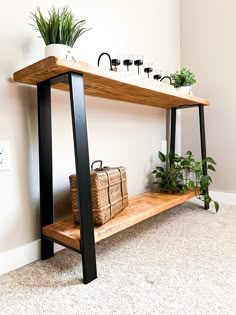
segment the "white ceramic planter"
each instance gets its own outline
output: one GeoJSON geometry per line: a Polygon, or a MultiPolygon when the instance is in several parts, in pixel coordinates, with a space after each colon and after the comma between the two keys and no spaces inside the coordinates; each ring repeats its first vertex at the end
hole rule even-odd
{"type": "Polygon", "coordinates": [[[54,56],[60,58],[66,59],[72,56],[73,48],[69,46],[61,44],[50,44],[45,47],[45,57],[54,56]]]}
{"type": "Polygon", "coordinates": [[[193,95],[192,90],[192,86],[183,86],[175,89],[177,90],[177,91],[183,94],[192,95],[193,95]]]}

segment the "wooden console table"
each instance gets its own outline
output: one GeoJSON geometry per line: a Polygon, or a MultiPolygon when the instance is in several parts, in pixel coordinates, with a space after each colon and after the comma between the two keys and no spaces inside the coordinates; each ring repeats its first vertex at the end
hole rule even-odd
{"type": "MultiPolygon", "coordinates": [[[[171,110],[171,121],[170,150],[175,151],[176,123],[176,110],[188,107],[199,107],[199,116],[202,159],[206,157],[206,151],[204,117],[204,106],[209,104],[207,100],[193,96],[181,95],[175,91],[161,86],[154,89],[148,87],[144,81],[133,84],[131,79],[121,77],[119,73],[103,69],[80,62],[76,62],[53,57],[49,57],[14,73],[14,81],[37,86],[39,145],[40,206],[41,222],[41,258],[46,259],[54,255],[53,242],[58,243],[82,254],[83,278],[84,283],[88,283],[97,277],[96,266],[95,243],[133,225],[181,203],[195,196],[192,192],[184,195],[178,194],[168,194],[146,193],[130,199],[128,207],[110,221],[102,226],[98,227],[93,227],[92,214],[90,180],[90,173],[86,117],[86,111],[84,95],[88,95],[158,107],[171,110]],[[76,171],[79,190],[80,226],[73,224],[72,218],[53,223],[52,143],[51,120],[51,87],[70,92],[76,171]]],[[[203,174],[207,174],[206,167],[203,174]]]]}

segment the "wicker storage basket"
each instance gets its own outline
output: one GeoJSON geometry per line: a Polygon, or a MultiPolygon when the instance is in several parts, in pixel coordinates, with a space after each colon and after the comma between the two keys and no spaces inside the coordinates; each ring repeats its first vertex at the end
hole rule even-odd
{"type": "MultiPolygon", "coordinates": [[[[126,174],[126,170],[123,166],[111,168],[107,167],[102,168],[102,163],[100,160],[93,162],[92,167],[95,162],[100,162],[100,168],[92,169],[90,173],[91,183],[92,208],[93,214],[93,221],[95,225],[102,225],[108,221],[123,210],[128,204],[127,181],[126,174]]],[[[76,175],[69,175],[72,204],[72,210],[74,222],[78,225],[79,221],[78,193],[77,188],[76,175]]]]}

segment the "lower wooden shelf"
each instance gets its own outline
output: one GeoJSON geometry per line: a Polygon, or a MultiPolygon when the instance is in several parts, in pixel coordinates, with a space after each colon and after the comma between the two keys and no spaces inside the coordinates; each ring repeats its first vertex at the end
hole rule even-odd
{"type": "MultiPolygon", "coordinates": [[[[195,195],[193,191],[185,194],[171,194],[163,193],[149,192],[129,199],[129,206],[107,223],[101,226],[95,226],[94,228],[95,242],[97,242],[138,223],[155,215],[182,203],[187,200],[193,198],[195,195]]],[[[74,224],[72,218],[69,218],[43,227],[43,235],[57,241],[65,244],[77,250],[80,250],[80,229],[79,225],[74,224]]]]}

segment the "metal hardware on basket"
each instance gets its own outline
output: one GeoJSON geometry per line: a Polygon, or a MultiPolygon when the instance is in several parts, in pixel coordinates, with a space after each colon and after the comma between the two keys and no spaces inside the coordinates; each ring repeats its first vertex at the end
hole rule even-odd
{"type": "Polygon", "coordinates": [[[93,166],[95,165],[93,164],[100,163],[100,167],[95,169],[98,170],[102,170],[103,169],[102,164],[103,163],[102,160],[97,160],[93,161],[91,165],[91,169],[94,170],[93,166]]]}

